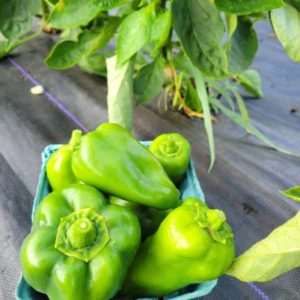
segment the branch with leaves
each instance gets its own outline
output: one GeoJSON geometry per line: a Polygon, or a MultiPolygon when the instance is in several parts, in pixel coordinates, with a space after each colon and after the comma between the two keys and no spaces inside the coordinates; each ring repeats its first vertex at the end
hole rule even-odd
{"type": "Polygon", "coordinates": [[[132,128],[133,106],[148,103],[157,97],[164,103],[166,108],[173,106],[188,116],[204,119],[211,155],[211,167],[215,158],[213,123],[217,121],[213,113],[219,111],[273,148],[280,150],[251,124],[250,117],[240,92],[240,86],[256,97],[262,96],[260,75],[257,71],[249,69],[256,54],[259,44],[253,24],[263,19],[269,19],[279,40],[290,57],[299,63],[300,31],[300,6],[297,0],[251,0],[247,1],[225,0],[91,0],[84,1],[76,0],[30,0],[26,1],[14,0],[8,1],[0,0],[0,58],[5,56],[20,44],[38,36],[44,27],[61,30],[61,39],[54,45],[45,61],[48,67],[59,70],[67,69],[77,65],[84,71],[108,77],[108,108],[110,121],[118,122],[128,128],[132,128]],[[32,28],[32,20],[35,15],[43,20],[37,33],[29,34],[32,28]]]}

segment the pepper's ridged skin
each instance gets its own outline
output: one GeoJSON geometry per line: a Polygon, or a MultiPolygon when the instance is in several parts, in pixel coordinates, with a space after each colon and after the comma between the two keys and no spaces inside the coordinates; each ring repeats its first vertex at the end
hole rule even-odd
{"type": "Polygon", "coordinates": [[[191,151],[191,147],[188,141],[181,135],[177,133],[166,133],[168,134],[163,134],[154,139],[149,148],[150,152],[157,158],[164,168],[170,178],[174,183],[179,184],[187,169],[189,164],[191,151]]]}
{"type": "Polygon", "coordinates": [[[124,207],[125,207],[135,213],[139,220],[141,228],[141,232],[142,240],[143,240],[147,237],[155,232],[158,228],[162,221],[167,215],[170,211],[171,210],[159,210],[154,208],[148,207],[135,203],[131,202],[112,196],[111,195],[108,199],[111,204],[118,205],[124,207]]]}
{"type": "Polygon", "coordinates": [[[104,196],[94,188],[81,184],[76,184],[59,192],[52,192],[42,200],[36,212],[31,233],[25,239],[21,248],[21,265],[25,279],[35,290],[47,294],[51,300],[103,300],[112,298],[120,288],[123,282],[129,266],[132,261],[140,243],[140,228],[137,217],[127,209],[114,205],[108,204],[104,196]]]}
{"type": "Polygon", "coordinates": [[[67,187],[72,184],[78,183],[79,181],[75,176],[72,170],[71,164],[73,151],[77,141],[81,136],[81,130],[74,130],[71,138],[68,144],[62,146],[56,151],[51,155],[47,163],[46,171],[47,173],[47,177],[52,188],[52,190],[60,190],[67,187]]]}
{"type": "Polygon", "coordinates": [[[121,292],[120,299],[131,299],[136,297],[157,296],[163,296],[171,293],[190,284],[211,280],[217,278],[222,275],[231,264],[234,258],[234,244],[232,231],[226,221],[226,217],[222,211],[214,209],[209,209],[204,203],[197,199],[193,198],[189,198],[184,201],[181,206],[171,211],[163,221],[155,234],[147,238],[142,244],[128,272],[125,283],[121,292]]]}
{"type": "Polygon", "coordinates": [[[130,201],[163,210],[173,208],[179,205],[179,192],[169,178],[158,160],[142,145],[124,128],[116,124],[110,123],[105,123],[100,126],[94,131],[83,136],[74,150],[72,160],[72,168],[75,175],[78,179],[88,184],[96,187],[108,194],[130,201]]]}

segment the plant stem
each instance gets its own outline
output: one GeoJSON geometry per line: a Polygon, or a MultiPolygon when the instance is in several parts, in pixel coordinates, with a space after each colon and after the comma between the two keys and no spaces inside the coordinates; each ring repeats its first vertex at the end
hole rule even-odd
{"type": "Polygon", "coordinates": [[[44,1],[49,7],[54,8],[55,5],[48,0],[44,0],[44,1]]]}
{"type": "Polygon", "coordinates": [[[23,39],[17,41],[15,45],[15,47],[19,46],[20,45],[37,37],[41,34],[43,27],[44,26],[40,26],[40,27],[37,32],[34,33],[28,36],[23,38],[23,39]]]}
{"type": "MultiPolygon", "coordinates": [[[[174,81],[175,89],[175,96],[177,96],[182,106],[184,112],[187,116],[191,117],[195,117],[199,118],[204,119],[204,115],[205,114],[194,111],[188,107],[184,99],[181,94],[178,79],[175,68],[170,62],[170,66],[172,73],[174,81]]],[[[216,118],[212,116],[212,121],[216,123],[216,118]]]]}

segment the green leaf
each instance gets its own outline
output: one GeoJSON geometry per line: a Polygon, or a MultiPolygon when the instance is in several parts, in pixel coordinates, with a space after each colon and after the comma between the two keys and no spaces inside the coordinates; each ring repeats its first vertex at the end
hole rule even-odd
{"type": "Polygon", "coordinates": [[[211,87],[221,95],[227,102],[230,107],[230,108],[233,112],[235,109],[235,105],[233,99],[230,94],[227,90],[228,89],[224,88],[220,82],[212,80],[209,80],[208,83],[210,87],[211,87]]]}
{"type": "Polygon", "coordinates": [[[292,60],[296,61],[296,62],[300,63],[300,50],[299,52],[300,46],[300,12],[298,11],[292,6],[288,4],[284,4],[286,5],[282,8],[271,11],[271,19],[273,27],[277,37],[283,46],[286,52],[292,60]]]}
{"type": "Polygon", "coordinates": [[[243,99],[237,90],[232,90],[233,94],[234,94],[237,101],[240,112],[243,119],[245,123],[250,123],[250,117],[247,108],[243,99]]]}
{"type": "Polygon", "coordinates": [[[192,74],[193,70],[192,72],[191,64],[186,54],[182,51],[179,52],[179,53],[172,55],[172,58],[176,69],[179,70],[180,70],[188,74],[192,74]]]}
{"type": "Polygon", "coordinates": [[[298,202],[300,202],[300,186],[297,186],[293,187],[289,189],[281,191],[281,195],[282,194],[287,197],[298,202]]]}
{"type": "Polygon", "coordinates": [[[12,0],[6,1],[4,0],[0,0],[0,30],[7,39],[14,40],[18,38],[29,31],[32,27],[32,18],[39,10],[41,6],[40,0],[26,0],[28,1],[20,0],[12,0]]]}
{"type": "Polygon", "coordinates": [[[206,131],[208,138],[210,153],[211,158],[210,162],[209,171],[211,170],[214,164],[215,160],[215,147],[212,120],[210,108],[209,101],[203,75],[202,74],[200,70],[194,66],[191,66],[195,80],[197,92],[202,105],[204,116],[204,123],[206,131]]]}
{"type": "Polygon", "coordinates": [[[112,55],[114,51],[105,51],[107,52],[99,53],[97,52],[95,53],[84,55],[79,62],[79,66],[83,71],[105,77],[107,76],[106,63],[106,59],[112,55]]]}
{"type": "Polygon", "coordinates": [[[226,19],[228,35],[229,42],[236,29],[238,24],[238,19],[236,15],[232,14],[227,14],[225,15],[226,19]]]}
{"type": "Polygon", "coordinates": [[[117,42],[116,50],[118,63],[120,65],[124,63],[140,50],[144,45],[150,41],[151,35],[151,29],[154,5],[153,3],[145,7],[132,13],[126,17],[123,21],[120,26],[117,42]]]}
{"type": "Polygon", "coordinates": [[[258,138],[263,142],[272,148],[283,153],[289,154],[293,154],[292,153],[286,150],[276,146],[273,142],[272,142],[261,132],[254,127],[250,122],[246,122],[240,115],[229,109],[216,99],[211,97],[209,102],[218,108],[229,118],[234,122],[244,129],[249,133],[257,137],[258,138]]]}
{"type": "Polygon", "coordinates": [[[96,17],[100,11],[109,10],[113,8],[121,5],[127,2],[129,0],[84,0],[86,1],[78,0],[60,0],[55,6],[52,12],[49,17],[48,24],[55,28],[64,29],[77,27],[81,25],[86,25],[90,21],[96,17]]]}
{"type": "Polygon", "coordinates": [[[197,91],[188,78],[186,81],[187,86],[185,96],[184,98],[186,103],[188,107],[197,112],[202,113],[203,111],[202,105],[200,99],[199,99],[197,91]]]}
{"type": "Polygon", "coordinates": [[[253,24],[258,22],[259,21],[269,19],[269,12],[267,11],[263,12],[254,13],[247,15],[251,20],[253,24]]]}
{"type": "Polygon", "coordinates": [[[6,56],[9,52],[8,41],[0,41],[0,59],[6,56]]]}
{"type": "Polygon", "coordinates": [[[100,49],[106,45],[111,38],[115,32],[121,20],[117,18],[112,18],[100,31],[91,30],[87,30],[81,33],[78,38],[78,41],[71,41],[69,40],[60,42],[55,45],[48,56],[45,61],[48,67],[55,69],[61,70],[73,67],[74,66],[79,63],[79,62],[83,56],[92,53],[96,50],[100,49]]]}
{"type": "Polygon", "coordinates": [[[120,16],[125,16],[133,12],[138,9],[141,5],[140,4],[141,0],[130,0],[132,1],[127,1],[118,11],[117,15],[120,16]]]}
{"type": "Polygon", "coordinates": [[[151,42],[155,45],[154,49],[151,56],[155,56],[162,47],[167,43],[172,25],[172,15],[170,11],[165,11],[165,12],[159,15],[154,19],[151,30],[151,42]]]}
{"type": "Polygon", "coordinates": [[[136,100],[137,104],[141,104],[146,103],[152,100],[158,94],[162,87],[164,78],[163,77],[163,69],[162,62],[160,56],[151,63],[142,68],[138,73],[134,81],[134,92],[136,96],[136,100]]]}
{"type": "Polygon", "coordinates": [[[300,11],[300,0],[285,0],[285,2],[289,3],[291,5],[299,11],[300,11]]]}
{"type": "Polygon", "coordinates": [[[240,15],[244,15],[252,13],[270,10],[284,6],[283,5],[283,1],[281,0],[215,0],[215,4],[217,8],[225,12],[240,15]]]}
{"type": "Polygon", "coordinates": [[[7,41],[0,41],[0,59],[6,56],[14,49],[18,46],[18,42],[16,41],[11,41],[5,40],[7,41]]]}
{"type": "Polygon", "coordinates": [[[238,24],[236,29],[230,41],[230,45],[228,51],[228,58],[230,70],[233,73],[240,73],[247,69],[251,65],[257,51],[258,47],[258,41],[255,30],[253,29],[252,24],[249,18],[239,17],[238,20],[238,24]]]}
{"type": "Polygon", "coordinates": [[[42,7],[42,1],[40,0],[29,0],[31,1],[26,1],[26,3],[28,7],[29,10],[33,16],[37,15],[37,14],[41,13],[42,7]]]}
{"type": "Polygon", "coordinates": [[[107,76],[108,94],[107,98],[109,122],[116,123],[121,125],[130,130],[132,129],[133,117],[132,107],[133,105],[133,76],[134,58],[130,59],[125,63],[120,66],[117,65],[117,58],[118,57],[114,56],[106,60],[107,66],[107,76]]]}
{"type": "Polygon", "coordinates": [[[83,55],[88,52],[92,48],[93,48],[96,43],[97,38],[100,34],[90,31],[83,31],[79,36],[78,42],[74,41],[63,41],[56,44],[52,49],[45,61],[46,65],[50,68],[59,70],[63,70],[75,66],[80,60],[83,55]]]}
{"type": "Polygon", "coordinates": [[[79,27],[76,28],[71,28],[63,30],[60,36],[61,38],[61,39],[65,40],[78,41],[79,34],[83,32],[83,29],[79,27]]]}
{"type": "Polygon", "coordinates": [[[172,4],[173,22],[175,30],[180,40],[185,51],[192,62],[196,66],[202,71],[205,76],[219,79],[228,77],[228,67],[226,53],[221,44],[224,34],[225,28],[220,14],[210,0],[188,0],[184,1],[180,0],[174,0],[172,4]]]}
{"type": "Polygon", "coordinates": [[[298,238],[300,235],[300,211],[295,216],[282,225],[277,228],[269,235],[264,239],[258,242],[237,258],[235,260],[231,267],[225,273],[245,282],[251,282],[255,281],[262,282],[269,281],[279,276],[284,273],[300,266],[300,239],[298,238]]]}
{"type": "Polygon", "coordinates": [[[256,97],[262,97],[263,95],[263,93],[261,89],[261,81],[260,74],[255,70],[246,70],[246,71],[240,74],[238,74],[236,78],[239,83],[245,88],[245,90],[252,94],[256,97]]]}

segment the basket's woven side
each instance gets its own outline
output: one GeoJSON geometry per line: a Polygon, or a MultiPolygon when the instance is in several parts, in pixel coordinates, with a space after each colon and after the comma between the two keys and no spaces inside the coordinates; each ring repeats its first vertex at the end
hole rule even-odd
{"type": "MultiPolygon", "coordinates": [[[[42,154],[42,162],[38,185],[32,209],[32,219],[39,204],[42,200],[51,190],[46,174],[46,165],[48,160],[52,153],[58,149],[60,145],[48,145],[42,154]]],[[[217,280],[213,280],[199,284],[196,284],[180,290],[176,293],[172,295],[164,297],[165,300],[186,300],[195,299],[206,295],[210,293],[217,283],[217,280]]],[[[181,195],[181,199],[183,200],[189,197],[195,197],[204,201],[204,196],[195,171],[192,161],[191,161],[185,177],[180,187],[181,195]]],[[[40,299],[35,291],[28,285],[23,276],[22,275],[16,289],[16,300],[36,300],[40,299]]],[[[156,300],[159,298],[140,298],[136,300],[156,300]]],[[[147,147],[151,142],[142,142],[147,147]]]]}

